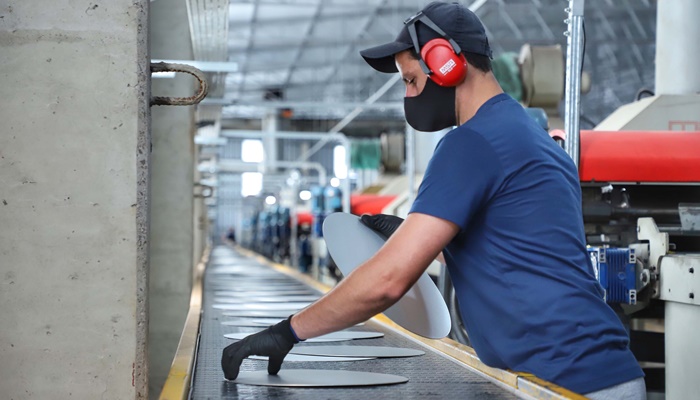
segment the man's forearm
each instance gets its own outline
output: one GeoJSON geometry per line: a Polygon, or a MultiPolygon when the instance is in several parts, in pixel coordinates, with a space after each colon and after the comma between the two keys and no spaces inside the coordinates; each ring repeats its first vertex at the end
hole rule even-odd
{"type": "Polygon", "coordinates": [[[390,277],[382,276],[381,266],[372,266],[370,261],[356,270],[325,296],[297,314],[292,319],[292,326],[299,338],[305,339],[344,329],[366,320],[383,311],[395,303],[410,286],[403,288],[400,283],[390,277]]]}
{"type": "Polygon", "coordinates": [[[390,238],[378,253],[350,274],[330,292],[319,300],[294,316],[290,324],[299,338],[306,339],[346,328],[368,319],[397,302],[415,283],[428,266],[457,232],[459,228],[450,222],[422,214],[411,214],[390,238]]]}

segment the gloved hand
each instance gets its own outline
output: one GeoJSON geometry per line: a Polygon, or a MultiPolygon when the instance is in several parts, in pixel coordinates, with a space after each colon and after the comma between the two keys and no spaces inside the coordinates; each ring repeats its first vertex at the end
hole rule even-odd
{"type": "Polygon", "coordinates": [[[401,218],[393,215],[381,214],[373,215],[363,214],[360,219],[361,222],[373,230],[381,234],[387,239],[392,235],[404,220],[401,218]]]}
{"type": "Polygon", "coordinates": [[[260,332],[256,333],[226,347],[223,351],[221,363],[225,378],[229,380],[233,380],[237,378],[242,361],[250,355],[269,356],[268,367],[268,373],[275,376],[279,371],[284,359],[294,345],[299,342],[292,330],[290,323],[291,317],[260,332]]]}

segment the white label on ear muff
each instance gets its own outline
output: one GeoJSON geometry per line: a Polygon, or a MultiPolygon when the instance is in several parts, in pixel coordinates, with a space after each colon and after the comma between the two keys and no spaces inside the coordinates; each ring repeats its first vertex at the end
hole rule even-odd
{"type": "Polygon", "coordinates": [[[442,75],[446,75],[448,73],[456,67],[456,63],[453,59],[449,59],[439,70],[442,75]]]}

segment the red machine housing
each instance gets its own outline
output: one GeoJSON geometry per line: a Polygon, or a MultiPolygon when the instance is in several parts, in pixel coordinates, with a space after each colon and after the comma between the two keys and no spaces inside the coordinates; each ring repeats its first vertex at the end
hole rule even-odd
{"type": "Polygon", "coordinates": [[[394,200],[398,196],[392,195],[360,194],[353,194],[351,197],[351,213],[356,215],[369,214],[373,215],[380,214],[385,207],[394,200]]]}
{"type": "Polygon", "coordinates": [[[677,183],[700,183],[700,132],[674,131],[581,131],[581,144],[579,173],[581,182],[677,183]]]}

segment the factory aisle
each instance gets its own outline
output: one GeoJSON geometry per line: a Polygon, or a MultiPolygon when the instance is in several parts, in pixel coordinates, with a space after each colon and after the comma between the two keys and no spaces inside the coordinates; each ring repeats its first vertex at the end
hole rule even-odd
{"type": "MultiPolygon", "coordinates": [[[[251,386],[225,381],[220,364],[222,348],[234,342],[225,338],[223,334],[239,332],[255,332],[257,328],[229,326],[221,323],[239,318],[227,315],[230,311],[214,308],[223,292],[259,284],[259,275],[272,270],[275,282],[269,285],[294,285],[304,286],[303,291],[320,295],[321,291],[254,258],[246,256],[228,247],[217,247],[212,253],[204,278],[203,309],[198,350],[190,399],[235,399],[266,398],[311,400],[316,399],[454,399],[458,398],[479,399],[517,399],[516,390],[497,384],[471,369],[444,356],[440,353],[381,323],[373,320],[352,329],[359,331],[378,331],[385,334],[382,338],[318,344],[320,345],[383,346],[410,348],[425,351],[425,355],[417,357],[380,359],[346,362],[284,362],[282,369],[316,369],[358,371],[400,375],[410,379],[407,383],[386,386],[343,388],[294,388],[251,386]]],[[[245,360],[240,371],[265,370],[267,361],[245,360]]],[[[307,343],[302,346],[317,346],[307,343]]]]}

